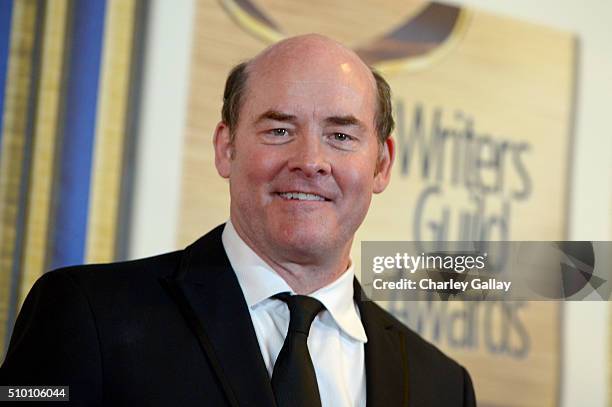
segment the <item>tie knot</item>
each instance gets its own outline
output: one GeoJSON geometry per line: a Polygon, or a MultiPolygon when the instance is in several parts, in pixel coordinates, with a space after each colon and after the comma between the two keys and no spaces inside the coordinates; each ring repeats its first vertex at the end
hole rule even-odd
{"type": "Polygon", "coordinates": [[[311,297],[300,295],[291,295],[286,293],[282,293],[275,296],[277,298],[287,303],[290,313],[290,317],[289,332],[299,332],[308,336],[312,322],[316,316],[324,307],[322,303],[316,299],[311,297]]]}

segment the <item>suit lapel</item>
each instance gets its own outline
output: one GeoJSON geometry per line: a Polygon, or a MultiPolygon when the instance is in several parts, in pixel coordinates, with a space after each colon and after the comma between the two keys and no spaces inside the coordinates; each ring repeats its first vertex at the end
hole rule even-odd
{"type": "Polygon", "coordinates": [[[355,295],[355,301],[357,302],[368,340],[365,346],[365,362],[367,393],[367,407],[373,407],[408,406],[407,396],[412,387],[408,381],[407,361],[404,336],[402,332],[394,328],[390,321],[385,321],[384,315],[377,305],[367,299],[356,279],[354,287],[355,295]]]}
{"type": "Polygon", "coordinates": [[[275,404],[269,377],[261,353],[244,296],[224,250],[221,239],[223,226],[219,226],[186,249],[181,266],[174,276],[162,282],[177,304],[216,373],[231,405],[274,406],[275,404]]]}
{"type": "MultiPolygon", "coordinates": [[[[245,299],[225,252],[221,239],[223,224],[207,234],[186,249],[180,267],[172,277],[163,279],[162,283],[177,305],[186,321],[196,336],[201,348],[210,362],[231,405],[274,406],[275,402],[267,370],[264,363],[245,299]]],[[[367,407],[414,406],[414,391],[418,392],[417,375],[408,373],[404,334],[387,321],[379,307],[366,298],[357,280],[355,280],[355,297],[368,339],[365,348],[365,359],[367,394],[367,407]]]]}

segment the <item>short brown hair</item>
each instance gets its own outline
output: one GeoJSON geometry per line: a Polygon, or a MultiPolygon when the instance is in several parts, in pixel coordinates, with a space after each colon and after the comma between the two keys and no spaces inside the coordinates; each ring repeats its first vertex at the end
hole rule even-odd
{"type": "MultiPolygon", "coordinates": [[[[223,98],[222,117],[222,121],[228,125],[230,132],[230,136],[232,143],[234,138],[243,101],[243,96],[246,90],[246,83],[248,79],[248,73],[247,71],[250,61],[245,61],[233,67],[226,81],[223,98]]],[[[392,112],[391,91],[390,87],[384,78],[374,69],[370,67],[371,71],[376,83],[377,93],[377,109],[375,115],[375,124],[378,140],[381,145],[387,140],[394,128],[395,124],[392,112]]]]}

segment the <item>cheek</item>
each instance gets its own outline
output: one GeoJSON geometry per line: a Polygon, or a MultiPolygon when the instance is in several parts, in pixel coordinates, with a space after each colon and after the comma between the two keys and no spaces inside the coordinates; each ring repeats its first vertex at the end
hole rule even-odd
{"type": "Polygon", "coordinates": [[[241,193],[251,194],[263,191],[268,191],[269,186],[282,167],[282,161],[268,150],[253,148],[246,150],[237,150],[235,158],[232,164],[232,171],[230,179],[230,183],[241,189],[241,193]]]}
{"type": "Polygon", "coordinates": [[[353,194],[359,193],[361,196],[365,194],[370,195],[372,192],[374,181],[375,163],[367,157],[361,159],[353,159],[352,162],[348,162],[344,168],[339,168],[338,177],[337,175],[338,181],[348,194],[355,193],[353,194]]]}
{"type": "Polygon", "coordinates": [[[372,198],[373,184],[373,174],[370,170],[370,167],[365,167],[358,171],[345,171],[343,175],[337,178],[340,187],[343,192],[344,200],[344,211],[345,216],[359,218],[363,218],[369,207],[372,198]]]}

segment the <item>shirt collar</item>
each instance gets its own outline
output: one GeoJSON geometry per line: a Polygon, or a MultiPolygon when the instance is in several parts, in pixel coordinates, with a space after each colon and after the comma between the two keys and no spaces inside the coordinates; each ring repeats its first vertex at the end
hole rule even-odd
{"type": "MultiPolygon", "coordinates": [[[[230,220],[228,220],[223,231],[222,240],[228,258],[234,270],[250,310],[261,302],[281,292],[287,292],[294,293],[290,286],[262,259],[247,245],[237,233],[230,220]]],[[[323,305],[343,332],[354,339],[361,342],[367,342],[367,337],[353,298],[354,267],[352,261],[350,266],[341,276],[331,283],[310,294],[310,296],[319,300],[323,305]]]]}

